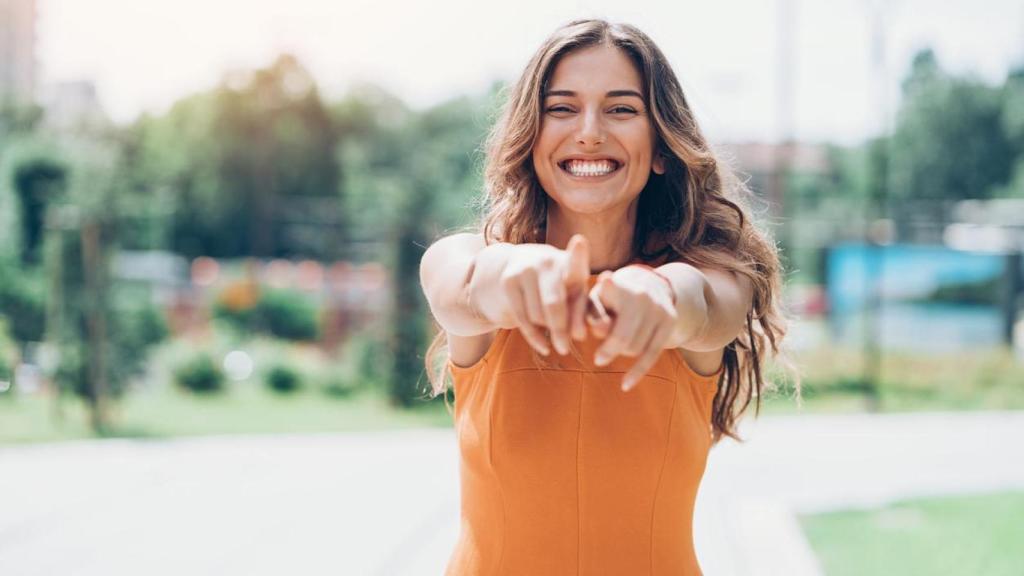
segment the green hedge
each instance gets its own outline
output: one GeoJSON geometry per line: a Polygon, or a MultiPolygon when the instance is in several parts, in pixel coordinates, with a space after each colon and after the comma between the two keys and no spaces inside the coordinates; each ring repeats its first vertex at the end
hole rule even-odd
{"type": "Polygon", "coordinates": [[[176,384],[192,392],[204,394],[218,392],[225,388],[225,375],[209,353],[200,352],[177,367],[174,371],[174,380],[176,384]]]}

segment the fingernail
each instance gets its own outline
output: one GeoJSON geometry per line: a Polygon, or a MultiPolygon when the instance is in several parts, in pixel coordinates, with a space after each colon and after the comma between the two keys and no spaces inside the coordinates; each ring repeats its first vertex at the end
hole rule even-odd
{"type": "Polygon", "coordinates": [[[595,365],[599,366],[603,366],[607,364],[609,360],[608,356],[599,352],[595,357],[594,361],[595,365]]]}
{"type": "Polygon", "coordinates": [[[621,386],[623,392],[629,391],[633,386],[633,382],[631,381],[627,381],[623,382],[622,387],[621,386]]]}

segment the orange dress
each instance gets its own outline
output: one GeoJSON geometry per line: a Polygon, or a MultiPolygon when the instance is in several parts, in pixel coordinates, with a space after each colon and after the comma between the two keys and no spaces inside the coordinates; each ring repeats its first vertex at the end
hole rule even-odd
{"type": "Polygon", "coordinates": [[[720,372],[705,377],[691,370],[677,349],[665,350],[648,373],[628,393],[620,390],[622,375],[637,359],[619,356],[604,368],[593,365],[593,354],[602,341],[589,335],[585,342],[572,342],[580,357],[536,354],[518,330],[500,330],[484,356],[472,366],[462,368],[449,361],[455,392],[455,423],[460,455],[461,521],[458,541],[447,565],[445,576],[593,576],[600,575],[701,576],[692,541],[693,507],[711,444],[711,409],[720,372]]]}

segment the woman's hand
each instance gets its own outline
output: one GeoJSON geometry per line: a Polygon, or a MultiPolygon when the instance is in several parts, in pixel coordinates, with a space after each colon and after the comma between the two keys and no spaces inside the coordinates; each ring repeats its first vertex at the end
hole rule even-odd
{"type": "Polygon", "coordinates": [[[584,236],[577,234],[571,238],[565,250],[544,244],[526,244],[518,246],[514,256],[510,257],[501,274],[499,285],[507,298],[512,319],[529,344],[541,354],[547,356],[552,345],[560,355],[568,354],[570,347],[570,336],[576,340],[584,340],[586,336],[587,285],[589,277],[589,248],[584,236]],[[548,330],[551,340],[543,333],[544,328],[548,330]]]}
{"type": "Polygon", "coordinates": [[[671,284],[666,278],[645,267],[629,265],[612,272],[606,271],[599,276],[589,295],[597,308],[607,310],[608,314],[602,320],[588,315],[588,320],[596,336],[605,340],[595,353],[594,364],[600,366],[608,365],[616,356],[622,355],[640,358],[623,377],[622,390],[629,390],[650,368],[664,349],[668,347],[678,327],[678,315],[675,305],[675,295],[671,284]]]}

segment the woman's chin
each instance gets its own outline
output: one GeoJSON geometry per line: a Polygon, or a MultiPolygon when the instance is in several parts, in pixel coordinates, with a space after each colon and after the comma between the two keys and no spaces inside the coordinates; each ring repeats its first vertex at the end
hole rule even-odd
{"type": "Polygon", "coordinates": [[[614,198],[594,198],[592,193],[588,192],[586,197],[582,197],[572,194],[564,195],[555,200],[561,210],[573,213],[584,214],[597,214],[612,211],[619,203],[614,201],[614,198]]]}

